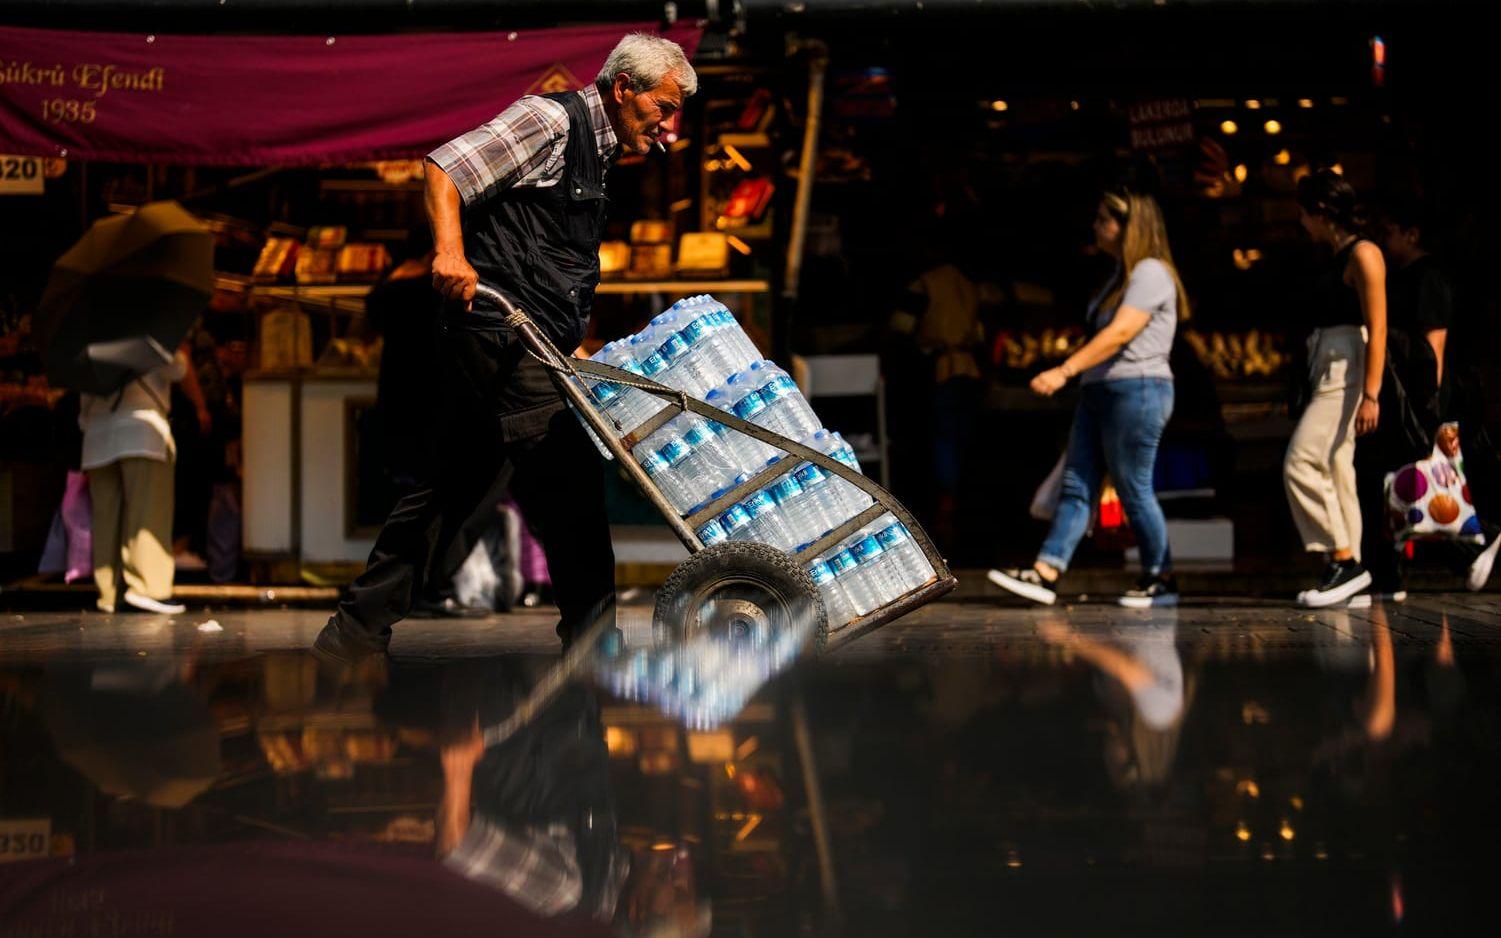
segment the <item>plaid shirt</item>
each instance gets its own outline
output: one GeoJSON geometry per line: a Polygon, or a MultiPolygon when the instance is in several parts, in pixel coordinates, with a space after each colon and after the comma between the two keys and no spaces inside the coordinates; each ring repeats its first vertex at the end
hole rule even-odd
{"type": "Polygon", "coordinates": [[[528,825],[508,825],[481,814],[475,816],[459,846],[442,861],[454,871],[472,881],[497,889],[539,916],[555,917],[575,910],[603,923],[611,920],[630,866],[626,850],[616,850],[596,909],[578,909],[583,893],[583,877],[578,862],[574,836],[565,824],[552,824],[545,828],[528,825]]]}
{"type": "MultiPolygon", "coordinates": [[[[524,96],[487,123],[437,148],[427,157],[452,179],[466,207],[509,189],[521,187],[549,188],[562,178],[569,127],[568,113],[562,104],[541,96],[524,96]]],[[[582,90],[601,158],[608,164],[618,148],[618,141],[605,111],[599,89],[591,82],[582,90]]]]}

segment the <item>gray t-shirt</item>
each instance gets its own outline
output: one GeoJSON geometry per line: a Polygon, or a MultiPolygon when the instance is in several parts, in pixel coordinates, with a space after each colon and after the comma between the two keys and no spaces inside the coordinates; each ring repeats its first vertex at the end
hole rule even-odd
{"type": "MultiPolygon", "coordinates": [[[[1151,318],[1143,330],[1108,360],[1086,371],[1081,378],[1082,384],[1119,379],[1149,377],[1172,378],[1169,360],[1178,318],[1176,284],[1167,266],[1156,258],[1146,258],[1136,264],[1127,282],[1120,304],[1151,313],[1151,318]]],[[[1090,303],[1088,318],[1091,334],[1097,333],[1111,322],[1117,310],[1101,308],[1101,304],[1119,281],[1122,271],[1118,267],[1116,273],[1090,303]]]]}

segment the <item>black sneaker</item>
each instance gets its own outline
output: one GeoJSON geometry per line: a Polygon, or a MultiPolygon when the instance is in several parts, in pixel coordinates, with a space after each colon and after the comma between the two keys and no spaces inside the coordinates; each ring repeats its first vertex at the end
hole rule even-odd
{"type": "Polygon", "coordinates": [[[1016,595],[1037,603],[1051,605],[1057,600],[1056,580],[1049,584],[1034,568],[1001,570],[993,569],[988,572],[987,577],[994,584],[1016,595]]]}
{"type": "Polygon", "coordinates": [[[1371,574],[1356,560],[1330,562],[1318,586],[1299,594],[1298,601],[1300,605],[1309,608],[1323,608],[1348,602],[1353,597],[1369,588],[1372,581],[1371,574]]]}
{"type": "Polygon", "coordinates": [[[1128,590],[1118,598],[1118,604],[1123,607],[1143,609],[1147,608],[1177,606],[1179,601],[1179,594],[1175,579],[1170,575],[1144,576],[1135,588],[1128,590]]]}

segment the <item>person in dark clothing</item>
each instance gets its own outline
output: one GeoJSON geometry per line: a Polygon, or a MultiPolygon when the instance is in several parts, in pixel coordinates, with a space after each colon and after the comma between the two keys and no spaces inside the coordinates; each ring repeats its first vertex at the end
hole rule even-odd
{"type": "Polygon", "coordinates": [[[387,649],[392,625],[408,614],[435,551],[446,551],[481,499],[503,475],[547,553],[561,616],[558,632],[566,645],[587,626],[590,611],[614,595],[614,560],[607,520],[600,459],[578,421],[570,415],[543,365],[527,354],[499,311],[478,308],[472,303],[480,280],[506,294],[565,355],[575,349],[584,334],[600,274],[598,254],[606,208],[606,170],[620,150],[643,155],[653,148],[698,82],[680,46],[659,37],[632,33],[613,49],[595,81],[581,91],[523,97],[487,124],[446,144],[428,156],[426,205],[434,237],[433,285],[448,302],[440,315],[440,370],[445,393],[434,483],[399,499],[378,537],[368,563],[316,641],[313,651],[327,660],[346,661],[387,649]]]}
{"type": "MultiPolygon", "coordinates": [[[[1365,522],[1363,554],[1373,579],[1372,594],[1393,602],[1406,599],[1403,557],[1395,548],[1386,529],[1385,474],[1429,454],[1437,428],[1451,418],[1452,384],[1446,371],[1448,336],[1456,321],[1455,284],[1438,259],[1427,251],[1421,205],[1417,201],[1391,198],[1383,204],[1375,232],[1388,264],[1387,299],[1388,318],[1387,379],[1383,386],[1382,411],[1390,416],[1373,433],[1359,441],[1356,454],[1357,486],[1365,522]]],[[[1469,589],[1478,590],[1487,583],[1498,545],[1495,526],[1486,524],[1488,549],[1457,543],[1442,551],[1450,565],[1465,575],[1469,589]]]]}

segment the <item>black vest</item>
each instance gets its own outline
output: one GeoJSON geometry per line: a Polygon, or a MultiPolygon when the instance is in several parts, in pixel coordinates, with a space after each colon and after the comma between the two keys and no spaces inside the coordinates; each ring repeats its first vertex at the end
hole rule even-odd
{"type": "MultiPolygon", "coordinates": [[[[587,104],[581,92],[565,92],[543,96],[564,105],[570,121],[562,177],[554,186],[515,188],[469,208],[464,219],[466,255],[482,282],[499,289],[530,317],[565,355],[572,352],[584,335],[600,273],[598,253],[606,214],[605,173],[608,167],[601,158],[587,104]]],[[[493,321],[478,304],[467,325],[480,326],[493,321]]]]}

